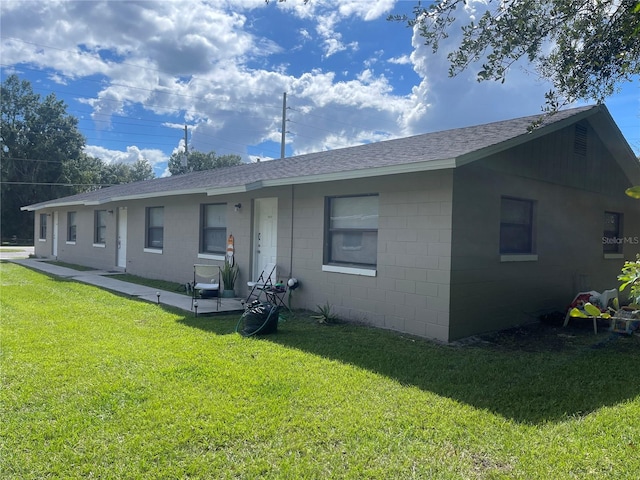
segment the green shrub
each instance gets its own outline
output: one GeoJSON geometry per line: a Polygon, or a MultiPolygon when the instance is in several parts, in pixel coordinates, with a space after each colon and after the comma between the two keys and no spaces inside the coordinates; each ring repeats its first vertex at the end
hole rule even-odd
{"type": "Polygon", "coordinates": [[[629,299],[636,304],[640,304],[640,254],[637,254],[637,261],[626,261],[621,271],[622,273],[618,276],[618,280],[622,282],[619,288],[621,292],[626,289],[627,286],[630,286],[629,299]]]}

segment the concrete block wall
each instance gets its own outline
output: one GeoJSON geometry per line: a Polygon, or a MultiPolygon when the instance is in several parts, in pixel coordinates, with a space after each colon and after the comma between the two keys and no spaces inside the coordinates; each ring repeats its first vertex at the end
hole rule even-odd
{"type": "Polygon", "coordinates": [[[330,304],[334,313],[343,318],[362,322],[376,326],[446,341],[448,337],[450,264],[451,260],[451,172],[444,171],[351,181],[344,181],[295,187],[295,199],[293,257],[293,273],[301,282],[301,288],[294,293],[294,306],[316,310],[318,305],[330,304]],[[375,277],[323,271],[324,205],[326,196],[365,194],[379,194],[378,256],[375,277]]]}

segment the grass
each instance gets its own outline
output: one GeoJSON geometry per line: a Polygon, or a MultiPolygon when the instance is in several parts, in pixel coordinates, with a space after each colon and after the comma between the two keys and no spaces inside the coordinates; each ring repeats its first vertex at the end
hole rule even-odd
{"type": "Polygon", "coordinates": [[[640,344],[634,338],[593,336],[588,328],[562,331],[573,335],[545,337],[521,331],[500,334],[466,346],[446,346],[370,328],[342,324],[327,326],[302,317],[282,323],[276,335],[250,340],[233,333],[237,317],[194,317],[190,314],[124,298],[87,285],[49,277],[13,264],[1,264],[2,358],[0,401],[0,472],[9,479],[74,478],[238,478],[319,479],[332,478],[541,479],[588,478],[635,479],[640,468],[640,344]]]}
{"type": "Polygon", "coordinates": [[[160,280],[149,279],[129,274],[118,274],[116,278],[118,280],[141,285],[148,286],[152,288],[188,295],[185,288],[184,284],[179,284],[179,283],[160,280]]]}
{"type": "MultiPolygon", "coordinates": [[[[188,295],[183,284],[161,280],[149,279],[129,274],[123,274],[116,274],[118,280],[145,286],[161,290],[169,291],[177,293],[181,293],[188,295]]],[[[86,271],[95,270],[94,268],[58,261],[51,261],[50,263],[55,265],[80,271],[86,271]]]]}
{"type": "Polygon", "coordinates": [[[91,267],[80,265],[65,262],[52,260],[53,261],[47,261],[47,263],[54,265],[79,271],[92,271],[97,269],[91,267]]]}

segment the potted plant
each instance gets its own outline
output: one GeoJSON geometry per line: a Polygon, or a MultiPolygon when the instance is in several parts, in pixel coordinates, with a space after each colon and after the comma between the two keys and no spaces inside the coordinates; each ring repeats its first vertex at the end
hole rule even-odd
{"type": "Polygon", "coordinates": [[[235,296],[234,288],[239,272],[237,265],[233,265],[226,259],[224,265],[221,269],[221,276],[223,285],[222,296],[224,298],[231,298],[235,296]]]}

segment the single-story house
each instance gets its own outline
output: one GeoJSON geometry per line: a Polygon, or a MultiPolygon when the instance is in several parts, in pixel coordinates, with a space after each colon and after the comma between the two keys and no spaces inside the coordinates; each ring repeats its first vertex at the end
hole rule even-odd
{"type": "MultiPolygon", "coordinates": [[[[339,317],[446,342],[480,333],[535,321],[542,312],[563,309],[578,291],[608,289],[618,285],[616,277],[625,259],[633,259],[640,250],[640,202],[625,195],[625,189],[640,182],[640,164],[604,105],[567,109],[547,118],[536,128],[530,128],[539,115],[286,158],[116,186],[22,207],[35,213],[35,255],[103,269],[119,269],[139,276],[182,282],[191,280],[194,263],[223,264],[228,234],[233,234],[241,286],[256,276],[266,262],[276,261],[278,279],[297,278],[301,284],[292,297],[294,307],[314,310],[327,302],[339,317]]],[[[236,287],[238,297],[247,293],[236,287]]]]}

